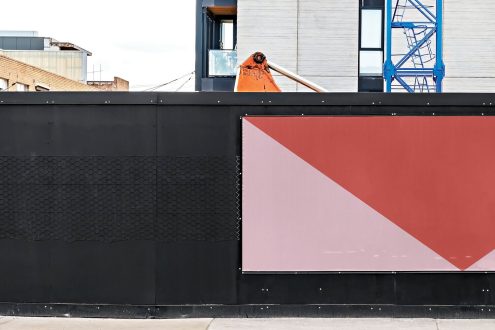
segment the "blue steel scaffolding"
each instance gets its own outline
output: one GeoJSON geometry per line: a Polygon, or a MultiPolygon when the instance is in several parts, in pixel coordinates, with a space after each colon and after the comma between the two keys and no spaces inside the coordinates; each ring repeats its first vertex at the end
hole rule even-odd
{"type": "Polygon", "coordinates": [[[384,66],[384,77],[386,81],[386,91],[391,93],[393,89],[404,89],[408,92],[442,92],[442,82],[445,75],[445,66],[443,62],[442,36],[443,10],[442,0],[430,0],[430,2],[435,1],[435,10],[430,6],[426,5],[426,0],[387,0],[386,5],[386,58],[384,66]],[[406,38],[407,49],[400,53],[394,53],[392,46],[393,32],[397,29],[401,29],[406,38]],[[436,10],[436,14],[431,13],[436,10]]]}

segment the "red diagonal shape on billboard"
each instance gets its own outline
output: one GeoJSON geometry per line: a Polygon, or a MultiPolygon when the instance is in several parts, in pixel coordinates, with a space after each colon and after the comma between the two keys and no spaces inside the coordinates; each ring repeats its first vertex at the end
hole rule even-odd
{"type": "Polygon", "coordinates": [[[250,122],[413,236],[461,269],[465,269],[493,250],[495,246],[495,117],[248,117],[250,122]]]}

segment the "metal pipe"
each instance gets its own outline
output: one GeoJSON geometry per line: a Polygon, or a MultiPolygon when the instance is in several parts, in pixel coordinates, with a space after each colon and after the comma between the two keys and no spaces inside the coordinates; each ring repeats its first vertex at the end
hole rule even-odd
{"type": "Polygon", "coordinates": [[[409,0],[412,5],[426,18],[432,23],[435,23],[437,20],[435,16],[425,5],[415,0],[409,0]],[[424,12],[425,10],[426,12],[426,13],[424,12]]]}
{"type": "Polygon", "coordinates": [[[445,76],[445,65],[443,61],[443,0],[436,0],[436,15],[437,19],[436,34],[436,62],[434,68],[434,74],[436,82],[436,92],[441,94],[442,90],[442,83],[445,76]]]}
{"type": "Polygon", "coordinates": [[[392,90],[392,80],[395,73],[394,70],[394,66],[392,60],[392,25],[394,17],[392,15],[392,11],[393,9],[392,4],[392,0],[386,0],[386,17],[385,22],[386,50],[385,48],[386,54],[386,60],[384,66],[384,77],[386,81],[386,92],[390,93],[392,90]]]}
{"type": "Polygon", "coordinates": [[[322,87],[296,74],[270,61],[270,62],[267,63],[270,69],[271,69],[307,87],[316,92],[320,93],[324,93],[329,92],[329,91],[322,87]]]}
{"type": "Polygon", "coordinates": [[[436,31],[436,29],[432,29],[428,34],[426,34],[424,38],[417,43],[404,57],[396,64],[396,68],[399,68],[407,62],[418,50],[419,49],[430,39],[436,31]]]}

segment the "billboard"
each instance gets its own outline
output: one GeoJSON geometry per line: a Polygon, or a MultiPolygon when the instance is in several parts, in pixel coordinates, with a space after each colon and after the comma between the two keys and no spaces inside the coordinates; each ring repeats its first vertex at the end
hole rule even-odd
{"type": "Polygon", "coordinates": [[[248,116],[243,118],[242,152],[242,269],[246,272],[356,271],[361,272],[401,271],[495,271],[495,117],[473,116],[428,117],[390,116],[333,117],[329,116],[248,116]]]}

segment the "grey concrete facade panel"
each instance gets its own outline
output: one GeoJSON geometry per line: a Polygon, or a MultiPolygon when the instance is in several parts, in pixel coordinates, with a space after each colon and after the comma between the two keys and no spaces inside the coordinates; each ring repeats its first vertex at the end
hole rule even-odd
{"type": "MultiPolygon", "coordinates": [[[[254,0],[238,0],[238,57],[241,62],[255,51],[261,51],[265,53],[268,59],[321,85],[331,91],[357,91],[358,57],[358,40],[359,2],[292,0],[277,0],[266,2],[261,2],[254,0]]],[[[304,87],[285,78],[275,76],[276,81],[284,92],[305,91],[304,87]]]]}

